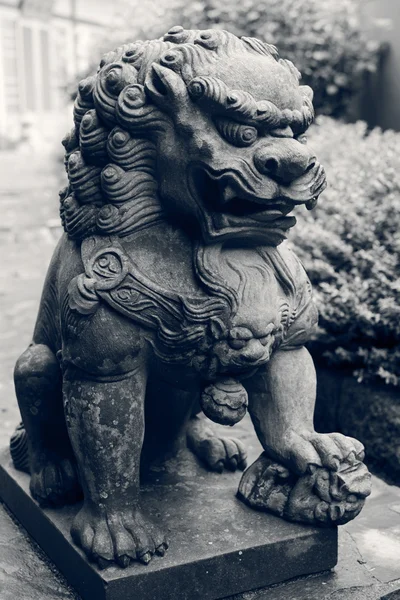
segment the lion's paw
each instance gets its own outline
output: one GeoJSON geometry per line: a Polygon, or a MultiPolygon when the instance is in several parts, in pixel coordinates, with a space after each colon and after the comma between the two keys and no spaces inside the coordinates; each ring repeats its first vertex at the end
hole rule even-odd
{"type": "Polygon", "coordinates": [[[252,507],[268,511],[288,520],[325,526],[334,524],[338,525],[343,524],[353,519],[360,512],[371,489],[371,476],[364,464],[352,455],[340,463],[337,470],[330,470],[326,468],[315,466],[302,476],[298,476],[263,453],[247,470],[243,475],[239,486],[238,497],[252,507]]]}
{"type": "Polygon", "coordinates": [[[98,563],[100,568],[105,568],[115,562],[124,569],[135,559],[145,564],[149,563],[154,554],[164,555],[169,546],[163,534],[149,521],[143,515],[139,510],[123,510],[119,509],[93,512],[85,504],[75,518],[71,528],[71,535],[74,540],[84,551],[90,559],[98,563]]]}
{"type": "Polygon", "coordinates": [[[355,459],[362,462],[364,458],[364,445],[354,438],[338,433],[318,433],[314,431],[303,431],[289,428],[282,436],[274,435],[273,440],[268,440],[268,446],[272,455],[278,462],[283,464],[291,471],[299,475],[305,474],[311,466],[321,467],[330,470],[336,471],[343,462],[355,459]]]}
{"type": "Polygon", "coordinates": [[[229,438],[219,435],[210,421],[202,415],[198,415],[190,420],[187,431],[187,443],[189,448],[209,469],[220,473],[225,469],[233,471],[246,469],[247,464],[247,453],[245,447],[241,441],[235,438],[229,438]]]}
{"type": "MultiPolygon", "coordinates": [[[[30,490],[33,498],[38,501],[41,506],[61,506],[74,503],[82,498],[82,492],[78,476],[77,468],[74,460],[67,458],[57,458],[53,457],[41,462],[40,466],[33,466],[31,475],[30,486],[30,490]]],[[[32,461],[33,465],[36,461],[32,461]]]]}
{"type": "Polygon", "coordinates": [[[201,441],[194,452],[212,471],[221,472],[225,469],[233,471],[246,469],[247,464],[247,455],[246,450],[242,442],[234,438],[215,437],[211,437],[201,441]]]}

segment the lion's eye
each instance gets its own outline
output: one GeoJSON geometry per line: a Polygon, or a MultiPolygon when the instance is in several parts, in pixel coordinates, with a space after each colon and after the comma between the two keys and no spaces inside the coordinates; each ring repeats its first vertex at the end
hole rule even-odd
{"type": "Polygon", "coordinates": [[[303,144],[307,144],[307,136],[305,134],[301,134],[297,136],[296,137],[295,139],[299,142],[303,144]]]}
{"type": "Polygon", "coordinates": [[[247,340],[235,339],[230,339],[229,342],[230,347],[233,349],[239,350],[243,348],[247,345],[247,340]]]}
{"type": "Polygon", "coordinates": [[[222,118],[215,119],[216,126],[220,134],[231,144],[240,147],[244,147],[252,145],[256,141],[258,134],[257,129],[251,126],[241,124],[231,120],[222,118]]]}

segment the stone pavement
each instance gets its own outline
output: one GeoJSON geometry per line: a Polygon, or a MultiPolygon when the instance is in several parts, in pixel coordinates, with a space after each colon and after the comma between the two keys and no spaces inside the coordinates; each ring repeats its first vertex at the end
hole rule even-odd
{"type": "MultiPolygon", "coordinates": [[[[15,361],[30,341],[45,272],[60,230],[58,223],[58,189],[61,185],[61,169],[59,164],[45,156],[0,153],[0,255],[2,259],[0,294],[0,446],[5,446],[19,418],[12,382],[12,372],[15,361]]],[[[243,594],[230,600],[400,600],[400,490],[374,477],[373,492],[362,514],[352,523],[340,528],[339,564],[332,572],[305,578],[264,590],[243,594]]],[[[79,600],[55,568],[13,519],[4,507],[0,505],[0,600],[79,600]]],[[[249,444],[258,443],[248,428],[249,444]]],[[[248,421],[242,426],[249,427],[248,421]]]]}
{"type": "Polygon", "coordinates": [[[2,266],[0,277],[0,442],[2,446],[11,433],[18,419],[18,410],[14,398],[12,375],[15,361],[30,342],[44,279],[49,261],[60,232],[58,213],[58,190],[61,180],[62,170],[59,164],[45,156],[0,152],[0,254],[2,266]]]}

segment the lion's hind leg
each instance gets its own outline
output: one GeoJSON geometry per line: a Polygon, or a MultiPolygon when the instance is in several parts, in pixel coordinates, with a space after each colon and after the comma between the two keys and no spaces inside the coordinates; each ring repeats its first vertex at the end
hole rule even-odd
{"type": "Polygon", "coordinates": [[[33,497],[42,505],[51,505],[55,506],[75,502],[81,495],[76,466],[65,423],[62,399],[62,382],[60,365],[55,355],[47,345],[32,343],[17,361],[14,373],[15,389],[24,426],[18,428],[11,441],[10,448],[16,467],[30,472],[31,476],[30,489],[33,497]]]}

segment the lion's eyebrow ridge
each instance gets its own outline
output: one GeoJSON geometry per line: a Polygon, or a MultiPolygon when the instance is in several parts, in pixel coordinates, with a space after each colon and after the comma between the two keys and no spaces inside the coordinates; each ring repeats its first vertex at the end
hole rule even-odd
{"type": "Polygon", "coordinates": [[[311,102],[307,96],[303,94],[303,105],[301,110],[280,109],[272,102],[267,100],[257,101],[249,92],[242,90],[230,90],[226,84],[220,79],[212,76],[200,76],[192,79],[188,85],[189,93],[194,101],[204,106],[216,114],[230,117],[243,123],[270,129],[291,126],[295,132],[306,130],[313,120],[314,115],[311,102]]]}

